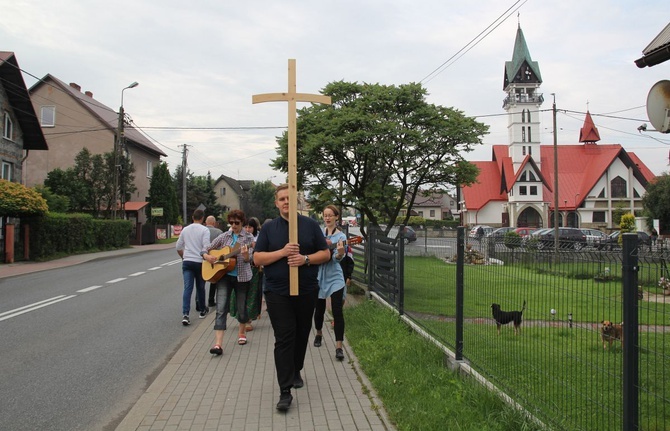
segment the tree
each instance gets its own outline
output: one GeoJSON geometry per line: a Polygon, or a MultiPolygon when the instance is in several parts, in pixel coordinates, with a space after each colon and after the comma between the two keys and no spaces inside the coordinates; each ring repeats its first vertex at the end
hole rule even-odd
{"type": "Polygon", "coordinates": [[[150,204],[146,210],[147,218],[158,224],[176,224],[180,215],[176,191],[166,163],[162,162],[153,168],[149,191],[149,200],[150,204]],[[157,217],[151,217],[151,208],[163,208],[163,216],[157,217]]]}
{"type": "Polygon", "coordinates": [[[256,216],[262,224],[266,218],[274,218],[278,215],[277,210],[274,204],[275,196],[275,187],[270,180],[265,180],[267,181],[253,183],[249,192],[250,197],[248,204],[248,216],[256,216]]]}
{"type": "Polygon", "coordinates": [[[46,201],[36,190],[25,187],[21,184],[12,182],[0,178],[0,217],[19,217],[45,214],[48,210],[46,201]]]}
{"type": "MultiPolygon", "coordinates": [[[[476,179],[479,170],[463,158],[463,154],[472,150],[488,130],[487,126],[463,115],[461,111],[427,103],[425,99],[427,92],[420,84],[413,83],[397,86],[351,83],[341,81],[328,84],[321,92],[332,97],[332,105],[315,104],[299,111],[297,135],[298,141],[298,184],[310,192],[311,201],[319,207],[331,202],[342,207],[353,207],[375,225],[387,220],[389,231],[403,208],[408,209],[402,223],[406,224],[415,199],[422,189],[442,188],[452,185],[472,184],[476,179]]],[[[273,167],[287,172],[287,131],[279,139],[278,157],[272,163],[273,167]]]]}
{"type": "MultiPolygon", "coordinates": [[[[211,215],[220,216],[223,210],[222,206],[216,203],[216,194],[214,190],[214,182],[210,174],[206,176],[196,176],[191,172],[187,170],[187,188],[186,199],[187,205],[186,214],[188,218],[200,204],[206,205],[206,214],[211,215]]],[[[176,170],[173,179],[177,193],[179,207],[181,210],[183,203],[182,193],[183,187],[182,170],[182,166],[178,166],[176,170]]]]}
{"type": "Polygon", "coordinates": [[[655,180],[647,185],[646,192],[642,200],[643,206],[648,214],[653,219],[658,219],[663,232],[666,231],[670,225],[670,176],[667,172],[657,176],[655,180]]]}
{"type": "Polygon", "coordinates": [[[46,200],[49,212],[67,213],[69,209],[70,201],[68,197],[60,195],[54,193],[47,187],[38,185],[33,188],[46,200]]]}

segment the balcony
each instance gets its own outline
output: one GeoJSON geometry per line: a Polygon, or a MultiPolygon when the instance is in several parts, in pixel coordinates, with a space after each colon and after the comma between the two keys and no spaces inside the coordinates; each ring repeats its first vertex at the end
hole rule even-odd
{"type": "Polygon", "coordinates": [[[503,104],[503,108],[505,109],[509,106],[514,106],[520,103],[535,104],[543,104],[544,99],[542,94],[533,94],[522,93],[518,94],[510,95],[504,99],[503,104]]]}

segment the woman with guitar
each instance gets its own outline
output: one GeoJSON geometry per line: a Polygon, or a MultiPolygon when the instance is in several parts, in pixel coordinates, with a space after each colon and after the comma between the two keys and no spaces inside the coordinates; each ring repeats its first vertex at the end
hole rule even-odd
{"type": "Polygon", "coordinates": [[[242,228],[246,220],[244,212],[240,210],[231,210],[227,216],[231,228],[214,239],[204,252],[203,277],[216,281],[217,310],[214,328],[215,334],[215,344],[209,352],[217,356],[222,354],[223,339],[230,302],[231,293],[235,291],[237,315],[239,326],[238,344],[243,345],[247,342],[245,326],[249,319],[246,306],[246,299],[252,277],[251,262],[251,251],[254,237],[242,228]]]}
{"type": "Polygon", "coordinates": [[[322,214],[325,224],[324,233],[332,255],[330,261],[322,264],[319,269],[318,279],[319,283],[319,289],[314,318],[316,332],[314,347],[320,347],[322,343],[322,330],[327,298],[331,297],[331,307],[334,320],[334,327],[336,342],[336,359],[343,360],[344,356],[342,345],[344,333],[343,300],[346,286],[342,268],[340,262],[345,256],[346,235],[337,228],[340,214],[337,207],[333,205],[327,205],[322,214]]]}

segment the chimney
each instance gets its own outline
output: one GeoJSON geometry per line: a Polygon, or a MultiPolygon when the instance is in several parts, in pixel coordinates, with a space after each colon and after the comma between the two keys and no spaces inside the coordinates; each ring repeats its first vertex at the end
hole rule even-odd
{"type": "Polygon", "coordinates": [[[81,87],[77,84],[72,82],[72,83],[69,84],[70,86],[78,91],[81,91],[81,87]]]}
{"type": "Polygon", "coordinates": [[[85,95],[91,98],[93,98],[93,93],[90,91],[85,91],[85,95]]]}

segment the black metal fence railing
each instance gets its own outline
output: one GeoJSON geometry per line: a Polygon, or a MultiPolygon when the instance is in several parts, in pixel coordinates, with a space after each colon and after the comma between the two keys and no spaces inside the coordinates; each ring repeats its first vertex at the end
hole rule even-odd
{"type": "Polygon", "coordinates": [[[446,347],[547,426],[559,430],[670,430],[670,274],[667,267],[670,251],[656,247],[637,247],[637,235],[626,235],[622,248],[602,250],[592,246],[538,248],[526,242],[516,244],[467,238],[465,230],[460,228],[461,237],[437,236],[418,231],[418,241],[405,244],[371,234],[365,247],[365,254],[356,257],[368,263],[368,287],[446,347]]]}

